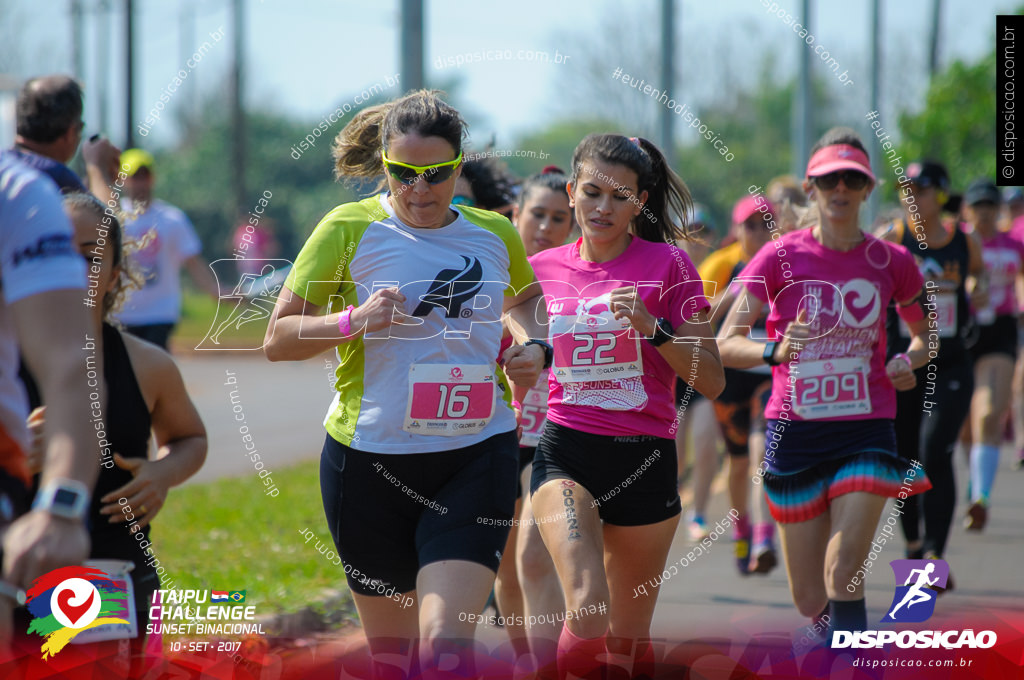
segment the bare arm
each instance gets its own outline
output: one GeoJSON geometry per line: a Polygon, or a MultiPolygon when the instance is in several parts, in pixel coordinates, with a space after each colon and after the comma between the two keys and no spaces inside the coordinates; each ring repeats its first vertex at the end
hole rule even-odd
{"type": "Polygon", "coordinates": [[[120,190],[113,187],[120,169],[119,158],[122,151],[105,138],[98,138],[82,142],[82,157],[86,165],[86,180],[90,192],[105,205],[118,205],[120,200],[120,190]]]}
{"type": "Polygon", "coordinates": [[[322,308],[309,302],[286,286],[282,290],[268,324],[264,345],[265,354],[270,361],[298,361],[311,358],[354,338],[389,327],[394,322],[398,305],[405,301],[406,297],[395,288],[378,289],[362,304],[352,310],[350,318],[350,335],[342,336],[338,323],[344,311],[320,315],[322,308]]]}
{"type": "MultiPolygon", "coordinates": [[[[83,290],[67,289],[37,294],[10,304],[10,309],[24,359],[38,382],[44,398],[48,403],[48,415],[45,429],[46,449],[41,481],[42,486],[58,478],[77,480],[91,490],[98,474],[100,458],[95,429],[91,422],[95,404],[105,404],[105,393],[102,379],[94,386],[89,386],[87,375],[92,370],[102,377],[102,354],[96,351],[95,363],[85,364],[90,342],[95,344],[97,333],[82,302],[83,290]]],[[[25,588],[38,576],[59,567],[81,563],[89,554],[89,538],[82,521],[61,518],[38,509],[18,518],[4,534],[4,579],[25,588]]]]}
{"type": "MultiPolygon", "coordinates": [[[[674,330],[674,339],[661,344],[657,349],[677,374],[706,397],[713,399],[719,395],[725,384],[722,363],[706,312],[702,311],[694,315],[689,321],[685,321],[674,330]]],[[[657,329],[657,319],[647,308],[635,287],[628,286],[611,290],[608,304],[617,319],[627,318],[633,329],[647,338],[654,337],[657,329]]]]}
{"type": "Polygon", "coordinates": [[[965,284],[972,306],[977,310],[987,307],[989,300],[989,274],[985,267],[982,253],[983,245],[977,233],[967,234],[967,241],[969,258],[968,263],[968,276],[965,284]]]}
{"type": "Polygon", "coordinates": [[[82,301],[83,291],[70,289],[46,292],[15,302],[10,307],[22,355],[32,374],[37,380],[47,407],[47,425],[45,431],[47,446],[40,485],[56,477],[76,479],[91,489],[98,475],[99,451],[95,431],[90,422],[93,403],[105,404],[102,379],[90,388],[87,382],[87,373],[93,370],[102,377],[102,353],[95,349],[98,334],[82,301]],[[86,357],[96,360],[87,369],[86,357]],[[91,394],[97,396],[98,400],[90,399],[91,394]]]}
{"type": "Polygon", "coordinates": [[[541,347],[534,345],[523,347],[523,343],[530,339],[541,339],[546,341],[548,336],[548,323],[546,306],[540,284],[535,280],[516,296],[509,296],[504,299],[503,308],[504,324],[517,344],[508,348],[502,357],[505,373],[513,383],[513,398],[519,401],[523,400],[531,387],[535,385],[543,369],[545,353],[541,347]]]}
{"type": "MultiPolygon", "coordinates": [[[[747,330],[753,326],[761,314],[764,304],[760,299],[750,293],[746,286],[742,286],[726,316],[718,336],[718,343],[723,365],[734,369],[745,369],[759,366],[764,363],[763,354],[767,343],[751,340],[747,335],[747,330]]],[[[776,347],[776,357],[785,356],[776,347]]]]}
{"type": "Polygon", "coordinates": [[[658,347],[658,351],[674,370],[678,376],[708,399],[716,399],[724,389],[725,381],[722,360],[716,340],[712,332],[707,313],[702,311],[675,329],[674,337],[688,339],[668,342],[658,347]],[[699,338],[696,342],[690,338],[699,338]]]}
{"type": "Polygon", "coordinates": [[[153,403],[150,408],[152,428],[158,449],[155,460],[115,457],[118,466],[133,472],[133,481],[101,498],[106,505],[101,512],[111,515],[112,522],[131,521],[118,502],[120,498],[125,498],[139,527],[148,525],[164,504],[168,490],[183,483],[202,467],[207,453],[207,437],[204,425],[187,391],[181,375],[172,358],[159,348],[132,337],[125,336],[125,342],[143,393],[153,403]]]}
{"type": "Polygon", "coordinates": [[[517,295],[505,297],[503,304],[503,312],[505,324],[515,341],[521,344],[531,338],[544,339],[548,337],[548,326],[546,306],[541,285],[535,280],[517,295]]]}
{"type": "MultiPolygon", "coordinates": [[[[913,371],[925,365],[929,359],[929,354],[925,338],[930,329],[928,323],[926,311],[921,307],[919,320],[907,323],[911,336],[911,342],[905,354],[910,361],[909,366],[904,359],[895,356],[886,363],[886,373],[895,388],[902,391],[912,389],[916,386],[917,380],[913,371]]],[[[906,308],[912,305],[923,305],[923,290],[909,300],[897,303],[900,308],[906,308]]]]}

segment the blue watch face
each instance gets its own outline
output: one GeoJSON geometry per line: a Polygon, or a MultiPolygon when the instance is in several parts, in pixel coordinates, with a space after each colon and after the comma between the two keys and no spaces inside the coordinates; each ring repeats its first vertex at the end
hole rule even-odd
{"type": "Polygon", "coordinates": [[[70,508],[74,506],[79,497],[77,493],[71,490],[65,489],[58,489],[54,495],[53,502],[54,505],[66,507],[70,508]]]}

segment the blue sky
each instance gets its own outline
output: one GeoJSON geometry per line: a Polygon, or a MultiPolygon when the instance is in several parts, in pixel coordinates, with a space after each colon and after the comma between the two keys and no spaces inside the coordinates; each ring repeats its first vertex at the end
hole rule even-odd
{"type": "MultiPolygon", "coordinates": [[[[466,105],[475,113],[477,135],[507,140],[560,116],[601,111],[602,96],[566,98],[567,87],[595,76],[585,70],[589,62],[614,63],[619,51],[640,55],[658,40],[658,4],[655,0],[570,2],[519,0],[513,3],[427,0],[426,61],[428,77],[461,75],[466,105]],[[488,55],[493,59],[437,70],[436,59],[471,54],[488,55]],[[561,65],[528,60],[519,50],[554,52],[571,57],[561,65]]],[[[369,3],[346,0],[252,0],[247,3],[248,106],[268,108],[316,122],[363,89],[399,72],[399,0],[369,3]]],[[[767,0],[682,1],[677,12],[680,96],[698,105],[730,88],[752,85],[768,48],[779,55],[778,74],[791,74],[804,43],[779,18],[766,12],[767,0]]],[[[231,63],[231,24],[228,0],[150,0],[138,2],[136,118],[141,119],[204,39],[212,46],[169,102],[170,107],[193,104],[195,90],[207,91],[222,83],[231,63]],[[208,36],[223,26],[225,37],[216,43],[208,36]]],[[[13,30],[18,42],[13,75],[20,79],[36,73],[72,69],[68,0],[0,0],[9,35],[13,30]]],[[[930,0],[882,2],[887,105],[890,110],[914,105],[924,83],[930,0]]],[[[124,126],[120,63],[123,50],[120,33],[122,3],[117,0],[107,18],[110,33],[106,43],[98,40],[100,0],[84,0],[87,7],[84,78],[88,96],[86,120],[100,122],[100,99],[107,97],[107,129],[116,142],[124,126]],[[109,65],[105,77],[101,76],[104,57],[109,65]]],[[[842,95],[867,108],[868,1],[837,2],[815,1],[811,32],[859,82],[842,95]]],[[[944,1],[941,60],[946,63],[957,57],[975,58],[988,48],[997,13],[1011,12],[1018,2],[998,0],[944,1]]],[[[154,126],[149,143],[173,144],[179,131],[167,117],[154,126]]],[[[800,2],[783,0],[777,3],[796,15],[800,2]]],[[[825,68],[812,60],[819,75],[825,68]]],[[[656,61],[646,70],[657,74],[656,61]]]]}

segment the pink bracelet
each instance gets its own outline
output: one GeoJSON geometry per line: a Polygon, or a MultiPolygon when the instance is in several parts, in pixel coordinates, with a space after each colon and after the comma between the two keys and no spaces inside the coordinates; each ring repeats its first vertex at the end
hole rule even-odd
{"type": "Polygon", "coordinates": [[[347,339],[351,334],[351,326],[350,322],[351,314],[354,309],[354,305],[349,305],[339,316],[338,323],[338,327],[343,339],[347,339]]]}
{"type": "Polygon", "coordinates": [[[896,359],[900,359],[905,361],[909,369],[913,370],[912,362],[909,356],[905,353],[897,353],[891,358],[896,359]]]}
{"type": "Polygon", "coordinates": [[[522,411],[522,403],[517,400],[512,400],[511,405],[516,409],[520,411],[522,411]]]}

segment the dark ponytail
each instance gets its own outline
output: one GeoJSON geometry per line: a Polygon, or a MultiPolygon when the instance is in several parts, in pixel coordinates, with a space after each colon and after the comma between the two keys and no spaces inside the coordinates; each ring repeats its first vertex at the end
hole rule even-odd
{"type": "Polygon", "coordinates": [[[647,241],[672,243],[690,238],[686,226],[686,216],[692,213],[692,197],[684,181],[668,166],[664,156],[655,144],[643,138],[629,138],[615,134],[591,134],[584,138],[573,153],[571,182],[575,184],[583,162],[595,159],[605,163],[622,165],[634,171],[638,178],[637,194],[648,191],[648,198],[640,215],[635,218],[633,229],[635,235],[647,241]]]}

